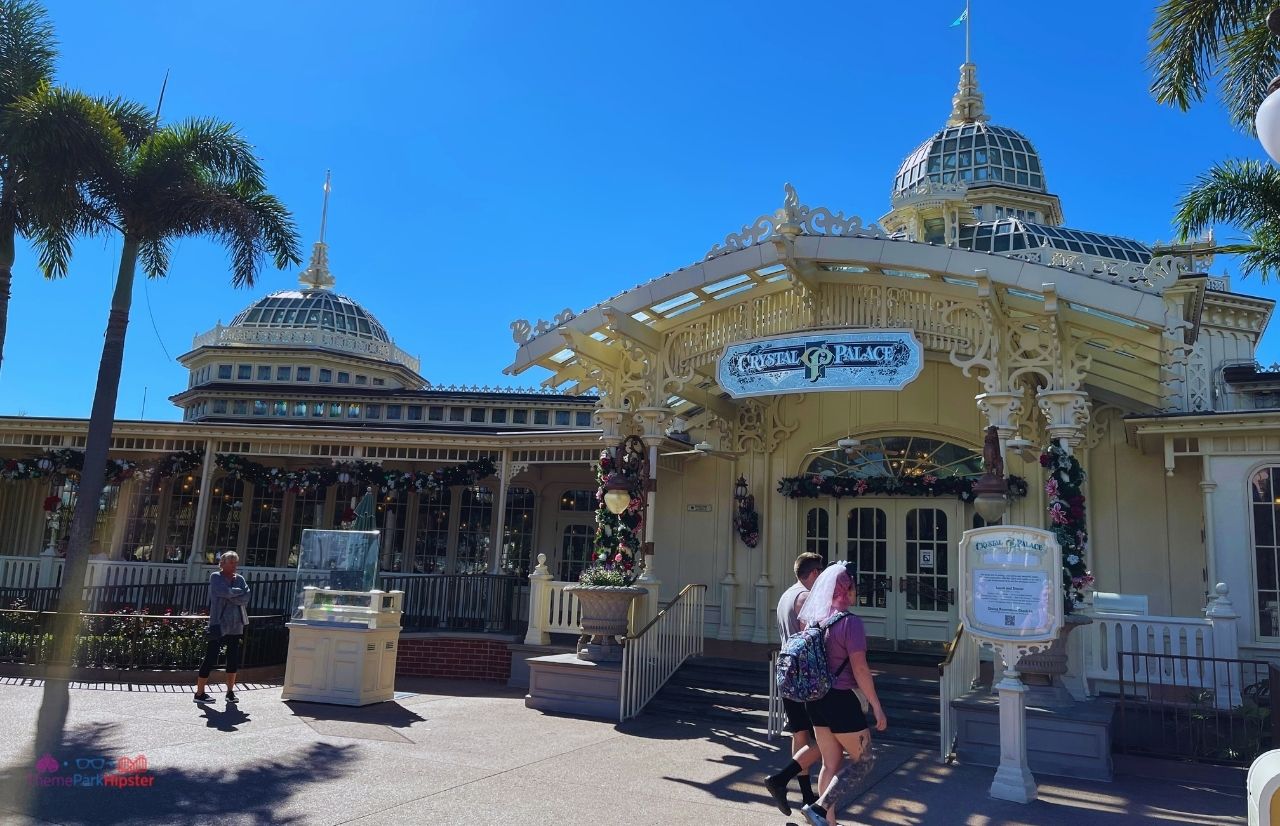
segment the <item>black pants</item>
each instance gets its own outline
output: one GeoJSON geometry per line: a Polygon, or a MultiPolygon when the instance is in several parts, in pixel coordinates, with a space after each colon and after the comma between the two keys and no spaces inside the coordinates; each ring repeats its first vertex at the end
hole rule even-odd
{"type": "Polygon", "coordinates": [[[224,635],[220,639],[209,639],[206,655],[198,673],[201,678],[207,678],[217,662],[221,646],[224,642],[227,647],[226,674],[235,674],[238,670],[241,657],[241,646],[243,635],[224,635]]]}

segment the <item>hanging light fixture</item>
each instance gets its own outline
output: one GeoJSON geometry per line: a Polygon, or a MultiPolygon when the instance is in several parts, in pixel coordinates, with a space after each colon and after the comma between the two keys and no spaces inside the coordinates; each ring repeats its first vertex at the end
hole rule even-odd
{"type": "MultiPolygon", "coordinates": [[[[1264,149],[1274,162],[1280,163],[1280,93],[1280,75],[1272,80],[1267,89],[1267,95],[1259,107],[1255,117],[1255,128],[1258,138],[1264,149]]],[[[1274,35],[1280,36],[1280,8],[1271,11],[1266,18],[1267,29],[1274,35]]]]}
{"type": "Polygon", "coordinates": [[[615,471],[604,481],[604,502],[607,509],[616,516],[626,511],[631,502],[630,487],[630,480],[623,474],[615,471]]]}
{"type": "Polygon", "coordinates": [[[740,501],[745,499],[749,492],[748,484],[744,476],[740,475],[735,485],[735,491],[734,496],[735,500],[740,501]]]}

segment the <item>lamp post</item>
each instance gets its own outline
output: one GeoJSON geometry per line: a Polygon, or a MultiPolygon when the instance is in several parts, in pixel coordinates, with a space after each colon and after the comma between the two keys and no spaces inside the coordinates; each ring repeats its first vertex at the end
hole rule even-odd
{"type": "MultiPolygon", "coordinates": [[[[626,436],[615,450],[613,469],[604,482],[604,505],[615,516],[620,515],[631,506],[631,493],[638,485],[643,492],[648,476],[648,465],[645,446],[641,438],[635,435],[626,436]]],[[[646,515],[642,514],[640,530],[642,534],[644,519],[646,515]]]]}
{"type": "Polygon", "coordinates": [[[1008,506],[1008,483],[1004,475],[1003,458],[1001,454],[998,429],[992,426],[987,428],[983,450],[984,474],[978,482],[974,484],[973,491],[975,495],[974,505],[977,512],[988,525],[1002,519],[1008,506]]]}
{"type": "MultiPolygon", "coordinates": [[[[1280,93],[1280,75],[1272,80],[1267,89],[1267,96],[1259,106],[1255,119],[1255,130],[1259,140],[1266,152],[1276,163],[1280,163],[1280,93]]],[[[1275,36],[1280,36],[1280,7],[1269,12],[1266,21],[1267,29],[1275,36]]]]}

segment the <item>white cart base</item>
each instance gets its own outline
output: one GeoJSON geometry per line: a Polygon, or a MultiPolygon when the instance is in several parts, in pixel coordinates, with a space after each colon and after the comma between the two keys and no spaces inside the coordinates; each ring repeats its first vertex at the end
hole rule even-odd
{"type": "Polygon", "coordinates": [[[400,628],[346,628],[294,622],[289,623],[289,645],[282,699],[356,706],[388,701],[393,698],[400,628]]]}

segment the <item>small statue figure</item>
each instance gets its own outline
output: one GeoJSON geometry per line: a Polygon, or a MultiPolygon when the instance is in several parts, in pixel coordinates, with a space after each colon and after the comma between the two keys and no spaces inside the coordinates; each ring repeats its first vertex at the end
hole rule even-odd
{"type": "Polygon", "coordinates": [[[1004,477],[1004,467],[1000,449],[999,434],[996,426],[989,426],[986,431],[983,449],[983,458],[985,475],[999,477],[1004,477]]]}
{"type": "Polygon", "coordinates": [[[1000,433],[994,424],[987,429],[987,438],[982,441],[982,465],[987,472],[987,476],[997,476],[1004,479],[1005,471],[1005,460],[1000,455],[1000,433]]]}

